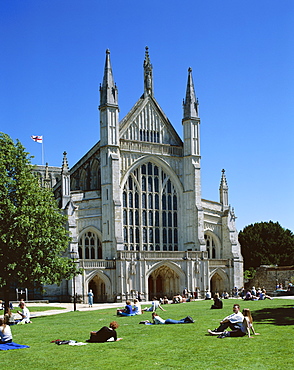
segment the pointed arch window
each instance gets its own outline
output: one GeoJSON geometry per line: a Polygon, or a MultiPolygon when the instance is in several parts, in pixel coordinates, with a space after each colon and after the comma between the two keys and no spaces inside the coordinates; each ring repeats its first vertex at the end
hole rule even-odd
{"type": "MultiPolygon", "coordinates": [[[[123,216],[124,238],[124,246],[125,250],[139,250],[160,251],[158,250],[171,251],[178,250],[179,239],[178,236],[179,220],[178,213],[178,194],[172,181],[163,169],[151,162],[148,162],[135,169],[129,176],[124,186],[123,193],[123,216]]],[[[153,138],[157,137],[154,133],[153,138]]]]}
{"type": "Polygon", "coordinates": [[[81,259],[102,259],[102,245],[100,240],[97,234],[91,231],[89,231],[84,233],[80,236],[78,245],[79,257],[81,259]]]}
{"type": "Polygon", "coordinates": [[[216,259],[216,247],[214,239],[210,234],[205,234],[204,236],[206,245],[206,249],[208,253],[208,259],[216,259]]]}

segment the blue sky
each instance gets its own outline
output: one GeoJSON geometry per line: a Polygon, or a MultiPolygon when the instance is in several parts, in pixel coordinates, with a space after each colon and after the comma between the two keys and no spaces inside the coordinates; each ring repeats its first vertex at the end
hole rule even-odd
{"type": "Polygon", "coordinates": [[[99,124],[97,107],[99,103],[98,87],[102,80],[106,48],[110,49],[114,77],[119,90],[120,120],[124,117],[143,92],[143,65],[145,46],[148,45],[153,69],[155,97],[175,128],[182,138],[182,100],[185,95],[188,68],[192,67],[195,87],[200,104],[202,172],[202,198],[218,201],[221,170],[225,168],[229,187],[229,202],[235,209],[238,230],[251,223],[272,220],[293,231],[294,187],[293,159],[294,113],[294,53],[293,49],[294,31],[294,2],[290,0],[277,1],[265,0],[156,1],[52,0],[2,0],[0,6],[0,36],[1,40],[0,79],[0,131],[7,133],[14,139],[18,138],[30,153],[35,156],[32,163],[41,164],[41,145],[30,140],[31,135],[44,135],[45,163],[61,166],[63,150],[67,150],[70,167],[99,140],[99,124]]]}

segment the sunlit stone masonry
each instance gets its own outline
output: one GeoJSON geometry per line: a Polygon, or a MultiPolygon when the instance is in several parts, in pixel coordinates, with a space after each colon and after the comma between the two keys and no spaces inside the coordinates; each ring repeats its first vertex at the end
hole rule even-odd
{"type": "MultiPolygon", "coordinates": [[[[103,80],[100,89],[100,140],[69,170],[67,156],[64,152],[62,168],[37,166],[36,172],[40,177],[40,184],[51,186],[63,212],[68,216],[68,229],[72,239],[68,249],[68,257],[71,251],[75,252],[77,265],[83,269],[83,274],[76,277],[74,281],[65,281],[59,286],[47,286],[44,298],[55,299],[68,299],[76,291],[78,300],[87,302],[87,293],[91,288],[94,294],[94,302],[126,301],[139,295],[144,302],[154,296],[171,298],[185,289],[195,297],[204,297],[207,291],[214,292],[230,291],[234,287],[243,287],[243,263],[236,229],[234,209],[229,206],[227,179],[222,169],[218,201],[204,200],[201,195],[200,119],[198,113],[198,101],[195,94],[191,67],[188,71],[186,94],[183,103],[182,140],[154,97],[152,64],[146,47],[144,65],[144,92],[127,115],[119,122],[118,89],[114,81],[109,49],[107,50],[103,80]]],[[[80,139],[85,141],[88,134],[83,134],[80,139]]]]}

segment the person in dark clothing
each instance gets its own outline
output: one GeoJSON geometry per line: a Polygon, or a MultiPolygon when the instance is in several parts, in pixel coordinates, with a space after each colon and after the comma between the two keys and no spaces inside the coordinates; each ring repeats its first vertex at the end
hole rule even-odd
{"type": "Polygon", "coordinates": [[[90,332],[90,339],[87,340],[87,342],[101,343],[109,341],[117,341],[123,339],[121,338],[117,338],[117,334],[115,330],[119,327],[118,323],[116,321],[112,321],[109,326],[109,327],[104,326],[98,331],[94,331],[90,332]]]}
{"type": "Polygon", "coordinates": [[[214,303],[215,304],[211,305],[211,309],[221,309],[223,308],[223,304],[220,298],[219,299],[219,294],[217,293],[215,293],[214,298],[214,303]]]}

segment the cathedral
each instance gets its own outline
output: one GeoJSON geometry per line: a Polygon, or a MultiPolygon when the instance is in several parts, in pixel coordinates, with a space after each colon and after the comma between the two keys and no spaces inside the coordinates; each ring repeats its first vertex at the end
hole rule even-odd
{"type": "Polygon", "coordinates": [[[207,292],[231,291],[235,287],[243,287],[243,262],[236,228],[234,209],[229,205],[227,180],[224,169],[221,175],[218,201],[201,199],[200,121],[191,68],[188,71],[186,94],[183,103],[182,140],[154,97],[152,64],[146,47],[144,63],[144,92],[126,116],[119,121],[118,89],[114,81],[109,49],[107,50],[103,80],[100,89],[100,139],[72,168],[68,168],[67,153],[63,158],[62,167],[38,166],[36,171],[43,186],[52,187],[61,209],[68,217],[67,227],[72,238],[68,252],[83,272],[71,281],[63,281],[60,286],[47,286],[44,297],[53,300],[72,297],[74,293],[80,301],[87,302],[87,293],[92,289],[95,302],[120,302],[140,296],[143,301],[150,300],[154,296],[171,298],[185,289],[196,297],[203,298],[207,292]]]}

